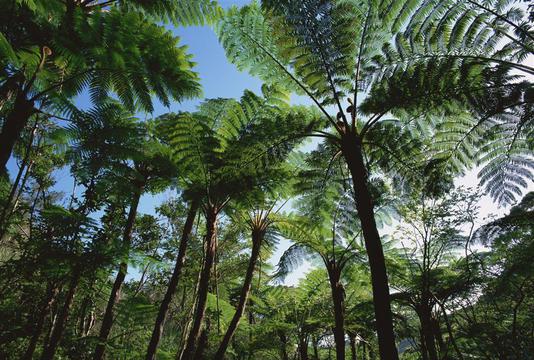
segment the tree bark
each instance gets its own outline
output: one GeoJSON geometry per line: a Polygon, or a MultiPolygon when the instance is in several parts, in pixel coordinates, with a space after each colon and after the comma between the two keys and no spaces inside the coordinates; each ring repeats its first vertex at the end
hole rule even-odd
{"type": "Polygon", "coordinates": [[[164,297],[160,306],[146,355],[146,360],[151,360],[155,359],[157,348],[162,335],[165,322],[169,307],[178,284],[184,263],[187,249],[188,241],[192,230],[198,207],[198,203],[196,201],[192,201],[189,208],[188,213],[183,229],[176,261],[175,266],[164,297]]]}
{"type": "Polygon", "coordinates": [[[334,308],[334,315],[335,325],[333,330],[336,349],[336,360],[345,360],[345,342],[344,319],[344,288],[340,281],[341,271],[334,262],[328,266],[329,281],[331,286],[331,291],[334,308]]]}
{"type": "Polygon", "coordinates": [[[197,304],[192,327],[187,340],[186,346],[181,356],[181,360],[192,360],[195,353],[196,346],[201,332],[202,323],[204,319],[205,314],[210,276],[214,261],[216,250],[216,231],[217,215],[218,211],[215,207],[208,205],[206,209],[206,224],[207,228],[206,235],[206,254],[202,271],[200,277],[197,304]]]}
{"type": "Polygon", "coordinates": [[[24,92],[19,91],[13,104],[13,107],[5,119],[0,134],[0,173],[4,171],[9,160],[16,142],[20,137],[23,130],[27,124],[29,119],[36,111],[33,102],[26,99],[24,92]]]}
{"type": "Polygon", "coordinates": [[[35,351],[38,341],[43,329],[46,317],[49,310],[53,304],[59,291],[58,287],[50,283],[47,288],[47,293],[46,298],[39,312],[38,318],[30,340],[29,344],[25,353],[22,359],[25,360],[31,360],[35,351]]]}
{"type": "Polygon", "coordinates": [[[381,360],[398,360],[398,354],[395,342],[387,272],[383,250],[375,219],[373,201],[367,183],[368,175],[363,156],[361,139],[355,133],[349,133],[342,136],[342,152],[350,172],[354,187],[356,206],[361,224],[366,250],[369,261],[373,294],[373,300],[378,338],[380,356],[381,360]]]}
{"type": "Polygon", "coordinates": [[[41,356],[41,360],[51,360],[53,359],[67,323],[68,317],[81,276],[81,268],[74,268],[70,284],[62,307],[52,331],[48,343],[41,356]]]}
{"type": "Polygon", "coordinates": [[[252,250],[240,295],[239,302],[233,317],[214,357],[215,360],[222,360],[232,338],[236,331],[242,316],[245,310],[246,304],[249,296],[254,273],[255,267],[259,256],[264,235],[264,230],[252,230],[252,250]]]}
{"type": "MultiPolygon", "coordinates": [[[[94,360],[99,360],[103,359],[109,334],[114,321],[113,310],[114,306],[119,300],[121,289],[127,274],[128,265],[126,261],[122,261],[119,267],[106,308],[99,335],[99,342],[95,349],[94,360]]],[[[123,234],[123,238],[122,245],[125,252],[129,251],[131,244],[131,237],[137,213],[137,210],[144,185],[144,183],[139,185],[134,194],[123,234]]]]}

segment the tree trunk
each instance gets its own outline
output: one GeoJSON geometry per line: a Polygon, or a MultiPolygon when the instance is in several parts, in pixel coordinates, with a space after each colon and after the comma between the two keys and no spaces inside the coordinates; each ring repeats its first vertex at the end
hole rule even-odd
{"type": "Polygon", "coordinates": [[[287,352],[287,338],[286,334],[282,331],[278,331],[278,335],[280,340],[280,344],[281,360],[289,360],[289,358],[287,352]]]}
{"type": "Polygon", "coordinates": [[[187,217],[183,229],[176,261],[174,269],[167,290],[160,306],[146,355],[146,360],[151,360],[155,359],[157,348],[162,335],[166,317],[172,299],[177,287],[184,263],[188,242],[193,226],[195,217],[197,213],[198,205],[197,201],[192,201],[190,205],[187,217]]]}
{"type": "Polygon", "coordinates": [[[27,124],[29,119],[36,112],[33,102],[26,99],[24,92],[19,92],[16,97],[12,109],[5,119],[0,134],[0,173],[4,171],[9,160],[16,142],[20,137],[23,130],[27,124]]]}
{"type": "Polygon", "coordinates": [[[37,130],[38,120],[36,120],[31,133],[21,164],[14,182],[12,185],[9,195],[5,203],[0,216],[0,240],[2,239],[7,228],[7,224],[11,214],[15,211],[17,200],[15,204],[11,210],[14,199],[19,197],[23,191],[27,178],[30,173],[32,163],[28,164],[31,156],[33,143],[37,130]],[[28,167],[21,185],[22,176],[28,165],[28,167]]]}
{"type": "Polygon", "coordinates": [[[350,343],[351,351],[351,359],[353,360],[357,360],[357,353],[356,346],[355,335],[353,334],[349,334],[350,343]]]}
{"type": "Polygon", "coordinates": [[[320,360],[319,356],[318,347],[318,340],[315,336],[313,339],[312,337],[312,343],[314,354],[314,359],[316,360],[320,360]]]}
{"type": "Polygon", "coordinates": [[[222,360],[233,336],[239,324],[241,318],[244,312],[249,295],[253,278],[255,267],[260,254],[261,246],[265,232],[262,230],[252,230],[252,250],[247,269],[243,285],[241,291],[238,305],[222,341],[214,357],[215,360],[222,360]]]}
{"type": "Polygon", "coordinates": [[[343,136],[342,141],[342,152],[352,177],[355,194],[356,206],[361,224],[366,250],[369,261],[373,294],[373,299],[380,355],[381,360],[397,360],[398,356],[393,329],[393,322],[391,309],[388,279],[383,250],[375,219],[373,201],[367,183],[367,171],[363,156],[361,140],[357,135],[350,133],[343,136]]]}
{"type": "Polygon", "coordinates": [[[428,350],[426,344],[426,339],[424,333],[422,329],[420,329],[420,340],[421,358],[423,360],[429,360],[428,357],[428,350]]]}
{"type": "Polygon", "coordinates": [[[308,351],[308,337],[306,336],[302,336],[299,338],[299,342],[298,347],[300,356],[300,360],[309,360],[308,351]]]}
{"type": "Polygon", "coordinates": [[[63,305],[57,318],[49,339],[48,343],[41,356],[41,360],[51,360],[53,359],[67,323],[68,317],[74,298],[77,289],[81,278],[81,268],[74,268],[71,280],[63,305]]]}
{"type": "Polygon", "coordinates": [[[182,232],[182,236],[180,240],[180,245],[178,249],[178,254],[172,275],[164,297],[159,308],[158,315],[156,319],[148,347],[146,356],[146,360],[153,360],[156,356],[156,351],[163,332],[163,328],[171,302],[177,287],[185,260],[185,255],[187,251],[187,247],[197,212],[198,204],[196,201],[192,201],[190,205],[182,232]]]}
{"type": "MultiPolygon", "coordinates": [[[[99,335],[99,342],[95,349],[94,360],[99,360],[103,359],[108,338],[114,320],[113,313],[113,309],[120,296],[120,292],[126,276],[128,267],[127,262],[123,261],[119,267],[106,308],[99,335]]],[[[144,184],[140,184],[134,193],[127,220],[123,234],[122,246],[126,257],[131,245],[131,236],[134,225],[140,198],[144,184]]]]}
{"type": "Polygon", "coordinates": [[[333,330],[336,349],[336,360],[345,360],[345,342],[344,319],[344,290],[340,280],[341,271],[335,263],[328,266],[329,281],[330,281],[332,297],[334,308],[334,313],[335,325],[333,330]]]}
{"type": "Polygon", "coordinates": [[[207,228],[206,237],[206,253],[203,268],[200,277],[197,304],[192,327],[187,340],[186,346],[181,356],[181,360],[192,360],[195,352],[196,347],[201,331],[202,324],[205,314],[208,291],[210,276],[214,261],[216,250],[216,227],[218,210],[212,206],[207,206],[206,211],[206,224],[207,228]]]}
{"type": "Polygon", "coordinates": [[[438,360],[438,358],[434,336],[432,326],[431,310],[428,306],[424,305],[419,309],[418,313],[421,325],[422,343],[423,350],[426,350],[429,360],[438,360]]]}
{"type": "Polygon", "coordinates": [[[208,345],[209,337],[209,332],[211,328],[211,326],[209,316],[206,321],[206,325],[202,330],[198,341],[198,345],[195,351],[195,354],[193,358],[196,360],[200,360],[204,358],[204,353],[207,348],[208,348],[209,344],[208,345]]]}
{"type": "Polygon", "coordinates": [[[46,298],[39,312],[37,322],[34,329],[27,349],[22,359],[25,360],[31,360],[35,351],[36,346],[43,329],[46,317],[49,310],[53,304],[59,291],[59,287],[52,285],[54,284],[49,284],[47,288],[47,293],[46,298]]]}
{"type": "Polygon", "coordinates": [[[432,317],[431,322],[432,329],[434,338],[437,343],[438,347],[438,358],[443,358],[442,354],[446,354],[447,350],[447,347],[443,339],[441,328],[438,319],[434,317],[432,317]]]}

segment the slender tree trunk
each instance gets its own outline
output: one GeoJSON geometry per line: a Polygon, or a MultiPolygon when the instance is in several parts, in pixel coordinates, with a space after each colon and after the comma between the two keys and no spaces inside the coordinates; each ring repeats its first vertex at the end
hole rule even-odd
{"type": "Polygon", "coordinates": [[[344,319],[344,291],[343,286],[340,281],[341,270],[333,263],[328,266],[328,271],[331,288],[331,291],[334,308],[334,313],[335,325],[333,330],[336,349],[336,360],[345,360],[345,342],[344,319]]]}
{"type": "Polygon", "coordinates": [[[185,259],[188,242],[193,226],[198,207],[198,203],[196,201],[192,201],[190,205],[187,217],[183,229],[179,247],[178,253],[174,270],[168,285],[167,290],[160,306],[146,355],[146,360],[151,360],[155,359],[157,348],[161,337],[163,333],[164,325],[168,310],[179,281],[185,259]]]}
{"type": "Polygon", "coordinates": [[[53,359],[67,323],[69,313],[72,306],[75,294],[81,278],[81,268],[74,268],[70,284],[62,307],[58,315],[52,331],[50,335],[50,338],[41,356],[41,360],[51,360],[53,359]]]}
{"type": "Polygon", "coordinates": [[[35,110],[33,102],[26,99],[24,92],[20,91],[17,95],[14,102],[13,107],[5,119],[0,134],[0,173],[4,170],[11,155],[16,142],[20,137],[23,130],[27,124],[29,119],[35,112],[35,110]]]}
{"type": "Polygon", "coordinates": [[[233,336],[239,324],[241,318],[245,310],[246,304],[248,300],[256,264],[259,256],[264,235],[264,230],[252,230],[252,250],[240,295],[239,302],[233,317],[214,357],[215,360],[222,360],[233,336]]]}
{"type": "Polygon", "coordinates": [[[350,345],[351,349],[351,359],[353,360],[357,360],[357,354],[355,334],[349,334],[350,345]]]}
{"type": "Polygon", "coordinates": [[[381,360],[398,360],[398,354],[395,342],[387,272],[383,250],[375,219],[373,201],[367,183],[368,175],[363,156],[361,140],[357,135],[350,133],[343,136],[342,141],[342,152],[352,177],[355,194],[356,206],[361,224],[366,250],[369,261],[373,294],[373,299],[380,355],[381,360]]]}
{"type": "Polygon", "coordinates": [[[218,210],[214,207],[208,205],[206,209],[206,224],[207,228],[206,237],[206,254],[202,271],[200,277],[197,304],[192,327],[187,340],[186,346],[181,356],[181,360],[192,360],[195,352],[196,347],[201,331],[202,323],[204,319],[211,271],[214,261],[216,250],[216,232],[217,214],[218,210]]]}
{"type": "Polygon", "coordinates": [[[464,360],[463,354],[462,353],[458,347],[453,333],[451,324],[448,317],[445,306],[442,302],[435,300],[442,311],[446,326],[449,337],[449,340],[453,346],[459,359],[464,360]]]}
{"type": "MultiPolygon", "coordinates": [[[[128,267],[127,262],[123,261],[120,265],[118,270],[106,308],[99,335],[99,342],[95,349],[94,360],[99,360],[103,359],[109,334],[114,321],[113,310],[114,306],[119,300],[121,289],[127,274],[128,267]]],[[[139,185],[134,194],[123,234],[122,246],[125,252],[129,251],[131,244],[131,237],[137,213],[137,210],[144,185],[144,183],[139,185]]]]}
{"type": "Polygon", "coordinates": [[[314,360],[320,360],[319,356],[318,347],[318,339],[315,337],[312,338],[312,343],[314,354],[314,360]]]}
{"type": "Polygon", "coordinates": [[[33,331],[32,336],[26,351],[22,359],[25,360],[32,360],[35,349],[42,332],[47,314],[49,310],[53,304],[59,291],[58,287],[50,283],[47,288],[47,293],[46,298],[39,312],[37,322],[33,331]]]}

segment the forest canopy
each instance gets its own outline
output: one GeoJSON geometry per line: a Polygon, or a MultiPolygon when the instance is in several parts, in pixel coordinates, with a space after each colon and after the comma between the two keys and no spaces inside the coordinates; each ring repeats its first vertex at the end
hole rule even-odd
{"type": "Polygon", "coordinates": [[[534,27],[534,5],[527,0],[87,0],[0,0],[0,343],[0,359],[163,359],[399,360],[534,359],[534,27]],[[189,27],[216,71],[235,68],[235,84],[224,84],[215,96],[204,96],[203,85],[222,82],[196,63],[197,55],[177,33],[189,27]],[[199,34],[206,29],[219,42],[215,50],[199,34]],[[237,97],[229,89],[241,86],[237,97]]]}

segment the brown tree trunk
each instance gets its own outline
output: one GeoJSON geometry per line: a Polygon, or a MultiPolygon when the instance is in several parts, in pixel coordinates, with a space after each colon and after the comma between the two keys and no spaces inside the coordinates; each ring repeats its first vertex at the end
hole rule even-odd
{"type": "Polygon", "coordinates": [[[31,360],[35,351],[36,346],[43,329],[46,317],[49,310],[53,304],[59,291],[58,287],[50,283],[47,288],[47,293],[46,298],[39,312],[37,322],[33,330],[32,336],[29,343],[28,347],[22,359],[25,360],[31,360]]]}
{"type": "Polygon", "coordinates": [[[239,302],[233,317],[231,321],[220,345],[214,357],[215,360],[222,360],[233,336],[239,324],[241,318],[244,312],[250,291],[256,264],[260,254],[261,246],[265,232],[262,230],[252,230],[252,250],[240,295],[239,302]]]}
{"type": "MultiPolygon", "coordinates": [[[[94,360],[99,360],[103,359],[109,334],[114,321],[113,310],[114,306],[118,301],[120,296],[120,292],[126,276],[128,267],[127,262],[121,262],[112,289],[106,308],[99,335],[99,342],[95,349],[94,360]]],[[[123,234],[122,246],[124,251],[128,252],[131,245],[131,236],[134,225],[140,198],[144,184],[140,184],[134,193],[127,220],[123,234]]]]}
{"type": "Polygon", "coordinates": [[[195,351],[194,359],[199,360],[204,359],[204,353],[207,348],[208,348],[209,344],[208,345],[209,337],[209,332],[211,328],[211,326],[209,316],[206,321],[206,325],[202,330],[198,341],[198,345],[195,351]]]}
{"type": "Polygon", "coordinates": [[[64,302],[51,333],[48,343],[41,356],[41,360],[51,360],[53,359],[67,323],[68,317],[81,276],[81,268],[74,268],[71,280],[64,302]]]}
{"type": "Polygon", "coordinates": [[[301,336],[299,339],[298,349],[299,349],[300,360],[309,360],[308,351],[308,337],[306,336],[301,336]]]}
{"type": "Polygon", "coordinates": [[[185,348],[181,356],[181,360],[192,360],[195,353],[196,346],[201,332],[202,323],[204,319],[211,271],[214,261],[216,250],[216,227],[218,210],[214,207],[208,205],[206,209],[206,224],[207,228],[206,237],[206,251],[203,268],[200,277],[196,309],[193,322],[193,325],[189,334],[185,348]]]}
{"type": "Polygon", "coordinates": [[[174,269],[167,290],[160,306],[146,355],[146,360],[151,360],[155,359],[157,348],[162,335],[166,317],[173,296],[176,290],[185,260],[188,242],[193,226],[195,217],[197,213],[198,205],[197,201],[192,201],[190,205],[187,217],[183,229],[176,261],[174,269]]]}
{"type": "Polygon", "coordinates": [[[23,130],[27,124],[29,119],[36,112],[33,102],[26,99],[25,93],[21,91],[17,95],[13,104],[13,107],[5,119],[0,134],[0,174],[4,171],[9,160],[16,142],[20,137],[23,130]]]}
{"type": "Polygon", "coordinates": [[[340,281],[341,272],[334,262],[328,266],[329,281],[331,286],[331,291],[334,308],[334,315],[335,325],[333,330],[336,349],[336,360],[345,360],[345,342],[344,319],[344,288],[340,281]]]}
{"type": "Polygon", "coordinates": [[[357,135],[350,133],[344,135],[342,139],[342,152],[352,177],[355,194],[356,207],[361,224],[366,250],[369,261],[373,294],[373,299],[380,355],[381,360],[398,360],[398,354],[395,342],[387,272],[383,250],[375,219],[373,201],[367,183],[368,175],[363,156],[361,140],[357,135]]]}

